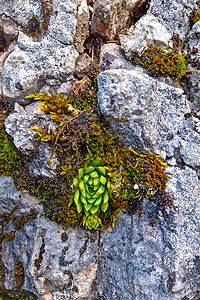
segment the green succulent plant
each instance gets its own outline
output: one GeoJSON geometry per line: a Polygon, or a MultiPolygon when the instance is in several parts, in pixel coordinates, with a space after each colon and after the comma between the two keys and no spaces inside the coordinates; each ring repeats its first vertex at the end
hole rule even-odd
{"type": "Polygon", "coordinates": [[[110,171],[109,168],[101,166],[101,159],[96,159],[86,161],[86,165],[78,170],[78,176],[74,178],[73,184],[75,188],[75,191],[69,204],[69,206],[74,202],[75,202],[78,213],[80,213],[84,210],[86,217],[93,215],[99,211],[105,212],[108,208],[109,195],[108,191],[110,187],[110,182],[108,177],[112,177],[116,174],[110,171]]]}
{"type": "Polygon", "coordinates": [[[102,224],[101,219],[97,216],[99,215],[93,214],[95,215],[85,215],[83,219],[83,224],[86,228],[90,230],[91,229],[95,229],[95,230],[102,224]]]}

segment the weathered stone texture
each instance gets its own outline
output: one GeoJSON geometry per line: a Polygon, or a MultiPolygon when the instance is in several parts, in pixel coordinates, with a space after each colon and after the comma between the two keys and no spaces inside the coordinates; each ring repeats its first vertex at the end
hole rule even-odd
{"type": "Polygon", "coordinates": [[[177,168],[169,168],[169,172],[173,174],[169,183],[168,190],[174,193],[176,211],[167,212],[165,218],[160,220],[154,229],[149,225],[147,216],[155,208],[147,201],[145,205],[145,214],[138,223],[137,215],[130,216],[121,213],[114,229],[100,233],[100,249],[99,266],[97,275],[99,296],[106,300],[117,299],[125,299],[129,300],[138,299],[154,300],[193,299],[198,299],[199,295],[200,276],[199,269],[199,241],[200,201],[199,182],[195,171],[188,168],[184,170],[177,168]]]}
{"type": "Polygon", "coordinates": [[[195,125],[193,119],[186,116],[190,113],[190,105],[181,89],[175,88],[157,80],[143,73],[132,70],[109,70],[100,74],[98,78],[98,84],[99,88],[98,97],[101,111],[109,120],[112,127],[119,135],[125,144],[131,146],[140,152],[149,149],[154,152],[159,153],[165,158],[169,158],[175,156],[174,151],[178,151],[185,163],[196,167],[200,165],[199,153],[200,141],[200,136],[194,130],[195,125]]]}

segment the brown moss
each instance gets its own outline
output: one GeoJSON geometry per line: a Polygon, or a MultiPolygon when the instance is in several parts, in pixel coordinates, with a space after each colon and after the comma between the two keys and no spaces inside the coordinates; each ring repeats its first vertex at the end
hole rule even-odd
{"type": "Polygon", "coordinates": [[[10,231],[12,232],[5,233],[4,237],[6,241],[12,241],[14,239],[15,235],[15,232],[17,231],[10,231]]]}
{"type": "Polygon", "coordinates": [[[185,63],[185,59],[183,55],[177,51],[169,51],[171,50],[165,51],[165,50],[161,48],[151,47],[149,46],[142,54],[142,55],[135,58],[134,61],[137,65],[138,64],[147,69],[154,75],[157,76],[161,76],[179,78],[184,75],[187,71],[185,63]]]}
{"type": "Polygon", "coordinates": [[[33,209],[31,209],[29,214],[23,215],[25,216],[13,217],[12,221],[17,231],[18,230],[23,229],[25,225],[28,221],[32,221],[33,220],[37,217],[38,213],[37,210],[33,209]]]}
{"type": "Polygon", "coordinates": [[[19,261],[18,260],[15,264],[14,269],[14,275],[17,285],[21,287],[24,283],[25,277],[23,264],[19,261]]]}
{"type": "Polygon", "coordinates": [[[192,15],[191,19],[192,25],[196,23],[196,22],[200,20],[200,10],[196,10],[192,15]]]}

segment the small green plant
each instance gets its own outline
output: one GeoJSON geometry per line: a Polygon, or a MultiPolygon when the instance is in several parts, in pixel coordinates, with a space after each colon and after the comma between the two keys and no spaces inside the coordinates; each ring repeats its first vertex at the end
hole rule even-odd
{"type": "MultiPolygon", "coordinates": [[[[101,166],[101,158],[96,158],[98,159],[87,160],[85,167],[78,169],[78,176],[74,178],[74,183],[73,183],[75,190],[74,194],[69,204],[69,206],[74,202],[75,202],[78,213],[82,212],[82,209],[87,217],[96,213],[100,211],[104,212],[108,209],[109,193],[108,191],[110,187],[110,182],[108,178],[116,175],[107,167],[101,166]]],[[[87,227],[94,228],[96,229],[101,222],[97,220],[100,220],[97,215],[93,218],[84,218],[83,224],[86,224],[87,227]],[[88,226],[88,221],[90,223],[88,226]]]]}
{"type": "Polygon", "coordinates": [[[83,224],[86,228],[87,229],[92,230],[90,229],[94,229],[97,230],[102,223],[100,217],[97,217],[99,216],[95,214],[93,215],[85,215],[83,218],[83,224]]]}
{"type": "Polygon", "coordinates": [[[158,76],[166,76],[177,78],[179,78],[189,71],[186,68],[184,55],[180,53],[178,52],[180,51],[169,51],[171,50],[165,51],[165,50],[161,48],[151,47],[149,46],[142,54],[140,57],[135,60],[136,63],[149,70],[153,75],[158,76]]]}

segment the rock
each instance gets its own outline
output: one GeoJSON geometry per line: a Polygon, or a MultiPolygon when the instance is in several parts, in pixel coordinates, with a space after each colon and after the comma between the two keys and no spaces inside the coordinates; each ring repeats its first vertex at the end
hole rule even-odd
{"type": "Polygon", "coordinates": [[[51,120],[51,116],[44,114],[40,108],[38,101],[29,105],[24,109],[23,107],[16,103],[14,112],[6,119],[5,124],[6,131],[13,137],[13,141],[16,147],[24,154],[33,156],[33,158],[29,160],[27,167],[28,172],[32,176],[42,176],[46,178],[52,178],[56,176],[57,172],[57,168],[59,164],[56,154],[53,155],[50,161],[49,160],[52,154],[53,148],[46,143],[40,143],[38,140],[38,136],[35,130],[30,130],[30,127],[41,127],[50,128],[55,131],[56,126],[54,122],[51,120]]]}
{"type": "Polygon", "coordinates": [[[159,153],[161,156],[171,158],[175,156],[175,148],[177,152],[176,155],[177,160],[182,159],[185,163],[195,167],[200,167],[200,159],[198,154],[200,150],[200,136],[194,130],[195,124],[192,117],[188,118],[190,115],[190,105],[181,89],[175,88],[157,80],[141,72],[133,70],[110,70],[102,72],[98,77],[98,100],[101,111],[110,122],[111,127],[116,131],[127,146],[132,146],[138,152],[147,152],[149,148],[153,152],[159,153]]]}
{"type": "Polygon", "coordinates": [[[159,0],[151,0],[150,3],[150,7],[148,11],[148,14],[152,14],[153,15],[160,20],[160,22],[168,28],[172,33],[177,34],[180,36],[181,40],[184,40],[185,36],[189,31],[190,27],[190,23],[191,11],[196,8],[198,7],[198,0],[171,0],[167,1],[159,0]]]}
{"type": "Polygon", "coordinates": [[[192,28],[188,35],[187,39],[190,41],[188,43],[189,45],[190,54],[191,52],[192,54],[195,49],[195,52],[200,51],[200,40],[199,42],[200,34],[200,21],[199,21],[195,23],[192,28]]]}
{"type": "Polygon", "coordinates": [[[99,65],[100,69],[101,72],[106,70],[113,69],[129,69],[127,70],[139,69],[139,67],[137,67],[132,63],[126,59],[123,51],[122,51],[120,46],[113,43],[107,43],[109,44],[104,44],[101,48],[99,65]]]}
{"type": "Polygon", "coordinates": [[[39,102],[35,102],[31,104],[25,109],[23,107],[16,103],[14,112],[10,115],[8,117],[5,121],[5,126],[7,133],[13,137],[13,141],[15,145],[23,154],[28,155],[33,154],[37,152],[39,147],[39,142],[37,139],[37,134],[35,130],[30,130],[29,131],[30,127],[43,126],[44,123],[46,127],[50,127],[55,130],[55,125],[51,119],[50,115],[46,115],[41,111],[39,106],[39,102]]]}
{"type": "Polygon", "coordinates": [[[98,67],[86,53],[80,54],[76,62],[76,75],[79,79],[83,79],[85,77],[83,76],[88,76],[90,78],[94,78],[94,77],[98,72],[98,67]]]}
{"type": "MultiPolygon", "coordinates": [[[[13,271],[15,263],[18,259],[23,264],[25,275],[24,289],[32,292],[39,296],[44,295],[49,297],[53,295],[52,299],[68,299],[71,297],[74,299],[80,299],[82,298],[92,299],[92,284],[96,277],[97,263],[97,256],[98,238],[94,236],[94,243],[90,238],[85,235],[84,231],[72,228],[68,228],[66,231],[60,226],[39,215],[35,220],[29,221],[25,226],[23,230],[17,230],[14,238],[11,242],[4,241],[2,245],[3,255],[2,260],[7,270],[6,280],[4,284],[7,289],[11,289],[15,287],[16,283],[13,275],[13,271]],[[64,243],[60,237],[64,232],[68,234],[68,238],[64,243]],[[77,290],[76,284],[80,280],[80,284],[77,290]]],[[[11,228],[12,224],[9,224],[10,228],[11,228]]]]}
{"type": "Polygon", "coordinates": [[[18,208],[15,215],[20,216],[29,213],[31,208],[35,208],[38,212],[42,212],[43,211],[42,207],[36,199],[35,197],[29,195],[27,191],[17,191],[17,190],[14,184],[13,178],[9,176],[0,176],[0,204],[1,202],[0,210],[0,214],[6,213],[10,213],[17,205],[18,208]]]}
{"type": "Polygon", "coordinates": [[[84,51],[84,43],[87,38],[89,35],[89,28],[90,14],[88,5],[86,0],[82,0],[79,4],[78,8],[77,17],[77,21],[76,34],[74,42],[76,49],[79,53],[83,53],[84,51]]]}
{"type": "Polygon", "coordinates": [[[53,178],[57,175],[57,171],[59,163],[56,153],[53,154],[53,157],[52,155],[53,147],[48,145],[47,143],[41,143],[39,150],[39,154],[28,163],[28,171],[31,176],[36,177],[41,176],[45,178],[53,178]]]}
{"type": "MultiPolygon", "coordinates": [[[[129,19],[131,18],[131,15],[137,15],[141,8],[145,7],[147,0],[140,0],[126,1],[118,0],[114,1],[108,0],[98,1],[95,4],[91,24],[91,34],[98,34],[109,40],[113,40],[117,32],[123,32],[127,27],[129,23],[129,19]]],[[[139,12],[142,16],[143,11],[139,12]]]]}
{"type": "MultiPolygon", "coordinates": [[[[20,31],[18,38],[18,47],[6,58],[2,71],[2,95],[6,101],[12,104],[15,102],[25,105],[31,102],[23,99],[27,95],[36,91],[39,92],[49,79],[54,79],[58,81],[56,86],[49,85],[49,92],[55,92],[62,83],[68,80],[70,76],[72,81],[75,68],[75,64],[78,54],[73,44],[76,32],[76,19],[77,1],[54,1],[54,13],[48,15],[49,23],[48,31],[42,32],[40,39],[33,38],[20,31]]],[[[28,21],[28,17],[30,18],[34,15],[42,20],[40,4],[36,5],[28,1],[25,6],[22,0],[17,2],[12,3],[11,7],[5,4],[2,7],[2,12],[14,20],[19,24],[26,26],[28,21]]],[[[9,1],[10,4],[14,1],[9,1]]]]}
{"type": "MultiPolygon", "coordinates": [[[[24,105],[30,103],[30,100],[24,99],[24,97],[36,91],[39,91],[46,82],[46,78],[57,79],[61,82],[61,78],[64,81],[66,77],[72,75],[75,70],[75,63],[78,55],[73,46],[60,47],[59,43],[52,40],[51,41],[43,40],[43,43],[37,43],[37,51],[29,45],[30,49],[24,51],[17,47],[7,58],[2,69],[2,90],[4,99],[12,103],[13,101],[24,105]]],[[[57,87],[53,87],[54,92],[57,87]]],[[[36,48],[36,45],[32,46],[36,48]]]]}
{"type": "Polygon", "coordinates": [[[153,210],[153,206],[146,201],[145,208],[146,215],[143,215],[139,223],[137,215],[129,216],[121,213],[114,228],[108,230],[100,233],[100,249],[99,266],[97,274],[97,282],[98,296],[105,300],[110,299],[153,299],[157,300],[192,299],[198,299],[200,279],[199,272],[199,236],[200,204],[199,182],[195,171],[187,167],[184,171],[178,168],[169,168],[169,172],[173,173],[168,186],[169,191],[173,191],[173,196],[175,199],[176,211],[167,212],[165,219],[161,218],[160,223],[156,225],[154,230],[148,224],[148,219],[147,215],[153,210]]]}
{"type": "Polygon", "coordinates": [[[193,111],[194,111],[196,115],[200,117],[200,83],[199,85],[200,79],[200,71],[198,70],[196,70],[188,74],[188,86],[189,98],[191,102],[191,106],[193,111]]]}
{"type": "Polygon", "coordinates": [[[172,32],[163,25],[162,21],[156,17],[152,15],[147,14],[140,19],[137,23],[128,30],[127,34],[120,34],[120,38],[121,46],[125,53],[126,57],[130,60],[134,57],[136,53],[140,55],[149,45],[166,49],[170,48],[172,45],[171,37],[172,39],[172,32]]]}
{"type": "Polygon", "coordinates": [[[8,49],[9,45],[14,41],[17,39],[18,32],[18,28],[16,24],[13,20],[6,16],[7,15],[2,14],[0,18],[0,44],[1,52],[3,49],[3,52],[8,49]]]}

